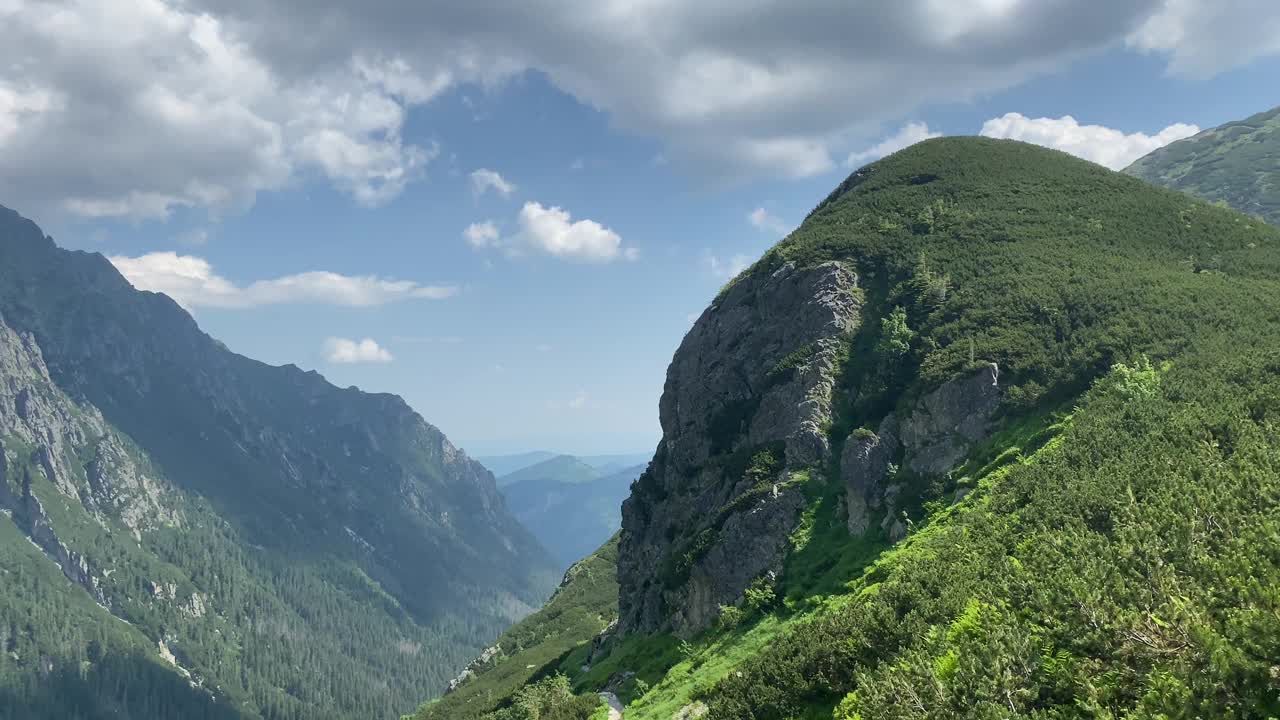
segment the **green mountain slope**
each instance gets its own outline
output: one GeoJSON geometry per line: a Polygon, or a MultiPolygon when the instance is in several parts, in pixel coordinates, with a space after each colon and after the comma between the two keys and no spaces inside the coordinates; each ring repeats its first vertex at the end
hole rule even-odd
{"type": "MultiPolygon", "coordinates": [[[[535,677],[563,673],[584,706],[558,716],[588,718],[592,694],[610,686],[627,701],[626,720],[809,718],[1271,718],[1280,714],[1280,284],[1280,229],[1054,151],[1009,141],[948,137],[926,141],[853,173],[786,239],[723,290],[676,351],[660,406],[665,440],[626,504],[618,554],[620,630],[596,641],[583,632],[575,650],[538,668],[535,677]]],[[[500,718],[536,718],[510,692],[489,702],[506,708],[500,718]]]]}
{"type": "Polygon", "coordinates": [[[29,709],[23,718],[103,717],[144,719],[180,716],[215,697],[218,705],[191,711],[191,717],[290,718],[393,718],[441,691],[458,667],[543,599],[554,582],[553,561],[508,511],[490,475],[396,397],[335,388],[314,372],[265,365],[226,351],[166,296],[136,291],[99,255],[64,251],[14,212],[0,208],[0,512],[0,521],[32,551],[6,557],[22,582],[0,581],[0,697],[29,709]],[[79,610],[31,613],[27,608],[70,604],[76,596],[79,610]],[[43,581],[52,561],[61,577],[43,581]]]}
{"type": "Polygon", "coordinates": [[[1124,171],[1158,185],[1182,191],[1212,202],[1218,202],[1280,226],[1280,106],[1240,121],[1232,122],[1202,132],[1190,138],[1172,143],[1141,158],[1124,171]]]}
{"type": "MultiPolygon", "coordinates": [[[[423,706],[414,717],[420,720],[466,720],[485,716],[536,677],[543,676],[567,654],[606,628],[617,616],[617,586],[616,577],[617,537],[569,569],[560,587],[543,608],[506,631],[492,648],[467,667],[455,683],[455,689],[438,701],[423,706]]],[[[599,703],[589,702],[586,707],[594,709],[599,703]]]]}
{"type": "Polygon", "coordinates": [[[554,556],[565,567],[588,555],[619,529],[621,521],[621,504],[629,494],[631,485],[645,469],[641,465],[606,475],[574,458],[563,456],[517,472],[523,478],[514,481],[499,479],[503,494],[514,514],[554,556]]]}

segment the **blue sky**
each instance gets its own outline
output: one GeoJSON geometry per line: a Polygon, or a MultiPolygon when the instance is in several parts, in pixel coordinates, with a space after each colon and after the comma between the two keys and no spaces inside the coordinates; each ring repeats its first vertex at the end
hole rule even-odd
{"type": "MultiPolygon", "coordinates": [[[[657,405],[667,364],[690,323],[729,276],[784,235],[857,163],[925,135],[995,133],[1049,144],[1116,167],[1166,141],[1274,106],[1280,67],[1280,11],[1261,3],[1120,2],[1096,23],[1072,20],[1053,35],[1054,13],[1013,0],[975,2],[1002,30],[981,32],[939,9],[937,23],[957,23],[956,35],[934,36],[897,19],[870,18],[940,52],[912,67],[865,37],[862,50],[846,52],[838,38],[824,55],[819,36],[806,43],[768,36],[768,3],[758,3],[759,26],[725,24],[734,7],[666,29],[635,3],[628,17],[567,17],[549,9],[541,24],[506,23],[433,4],[411,10],[387,2],[389,24],[318,30],[313,43],[267,47],[277,15],[235,2],[173,4],[139,1],[122,20],[90,0],[68,3],[73,19],[38,14],[35,2],[0,0],[0,74],[0,151],[58,143],[0,161],[0,202],[36,219],[63,245],[113,256],[135,285],[169,292],[190,309],[205,330],[245,356],[318,370],[337,385],[398,393],[466,450],[482,454],[538,449],[588,453],[651,450],[659,438],[657,405]],[[121,100],[104,100],[58,73],[32,74],[30,61],[82,39],[77,29],[124,21],[166,29],[176,59],[193,46],[202,51],[189,67],[128,56],[129,37],[81,50],[80,62],[122,87],[121,100]],[[421,55],[413,32],[442,33],[475,41],[421,55]],[[564,49],[563,37],[583,39],[579,52],[564,49]]],[[[849,22],[865,23],[876,8],[853,3],[849,22]]],[[[333,13],[357,11],[333,0],[333,13]]]]}

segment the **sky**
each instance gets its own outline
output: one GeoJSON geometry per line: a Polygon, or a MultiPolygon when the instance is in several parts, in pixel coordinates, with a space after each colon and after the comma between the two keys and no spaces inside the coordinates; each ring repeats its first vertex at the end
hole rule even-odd
{"type": "Polygon", "coordinates": [[[652,450],[660,438],[657,407],[671,353],[720,286],[793,228],[815,204],[856,167],[929,136],[982,134],[1041,143],[1116,169],[1164,144],[1280,104],[1280,3],[1270,0],[924,0],[827,2],[823,0],[554,0],[440,2],[411,0],[0,0],[0,202],[37,221],[62,246],[104,253],[136,287],[168,293],[229,348],[262,361],[318,370],[337,385],[398,394],[472,455],[543,449],[580,454],[652,450]]]}

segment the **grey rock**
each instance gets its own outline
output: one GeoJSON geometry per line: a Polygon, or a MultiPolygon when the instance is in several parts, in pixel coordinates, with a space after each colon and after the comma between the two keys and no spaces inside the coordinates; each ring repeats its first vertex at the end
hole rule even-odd
{"type": "Polygon", "coordinates": [[[869,510],[880,506],[880,496],[889,466],[898,450],[897,417],[891,413],[881,424],[877,432],[868,436],[863,436],[859,433],[851,434],[846,441],[841,458],[841,471],[846,489],[847,507],[847,524],[850,534],[860,535],[866,532],[870,523],[869,510]]]}
{"type": "Polygon", "coordinates": [[[752,580],[771,571],[780,573],[788,541],[806,501],[784,485],[789,475],[779,476],[777,497],[770,491],[747,503],[739,499],[758,488],[743,476],[726,473],[728,457],[773,444],[783,447],[785,469],[796,470],[825,462],[830,452],[824,429],[830,419],[837,358],[860,321],[861,301],[856,274],[842,263],[830,262],[804,270],[788,262],[770,273],[751,273],[739,279],[700,317],[683,340],[669,367],[659,410],[663,436],[654,460],[623,507],[623,531],[619,555],[621,632],[669,629],[685,634],[709,625],[720,605],[738,599],[752,580]],[[695,537],[704,540],[685,577],[663,577],[663,572],[690,550],[689,544],[695,537]]]}
{"type": "Polygon", "coordinates": [[[485,649],[474,659],[454,678],[450,680],[445,691],[445,695],[453,692],[472,679],[483,670],[487,669],[501,657],[502,651],[498,644],[485,649]]]}
{"type": "Polygon", "coordinates": [[[911,415],[902,422],[901,439],[906,449],[907,466],[914,472],[925,475],[940,475],[951,469],[975,444],[988,436],[992,417],[1001,399],[1001,389],[998,384],[999,368],[994,362],[967,376],[948,382],[919,400],[911,415]]]}

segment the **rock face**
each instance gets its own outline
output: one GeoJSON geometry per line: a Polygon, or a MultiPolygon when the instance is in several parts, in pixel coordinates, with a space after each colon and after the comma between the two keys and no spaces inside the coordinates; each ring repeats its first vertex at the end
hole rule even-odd
{"type": "Polygon", "coordinates": [[[841,460],[841,467],[846,488],[846,500],[848,511],[848,529],[851,534],[861,535],[868,529],[871,510],[879,508],[889,467],[899,449],[896,415],[890,414],[882,423],[877,432],[873,434],[858,433],[851,435],[845,444],[841,460]]]}
{"type": "Polygon", "coordinates": [[[944,474],[968,454],[975,444],[989,436],[994,412],[1000,402],[999,367],[993,363],[975,372],[948,382],[919,400],[903,422],[892,413],[884,419],[875,433],[855,432],[846,440],[841,459],[841,470],[847,493],[847,523],[850,534],[861,535],[869,529],[872,513],[883,509],[882,529],[894,542],[906,534],[906,529],[895,515],[902,486],[887,483],[888,470],[895,458],[902,457],[906,467],[918,475],[933,476],[944,474]]]}
{"type": "Polygon", "coordinates": [[[803,271],[788,263],[771,273],[744,276],[707,309],[686,336],[669,367],[660,406],[663,437],[654,459],[623,506],[623,532],[619,555],[620,625],[623,633],[669,628],[682,633],[704,628],[713,621],[720,605],[736,603],[753,580],[778,572],[805,501],[799,489],[788,484],[793,473],[825,461],[830,452],[825,428],[829,420],[838,359],[860,319],[861,297],[855,272],[840,263],[830,262],[803,271]]]}
{"type": "Polygon", "coordinates": [[[902,442],[907,450],[907,467],[918,473],[928,475],[942,474],[953,467],[975,443],[988,436],[992,416],[1000,400],[999,367],[993,363],[970,375],[949,382],[922,398],[902,424],[901,433],[902,442]]]}

